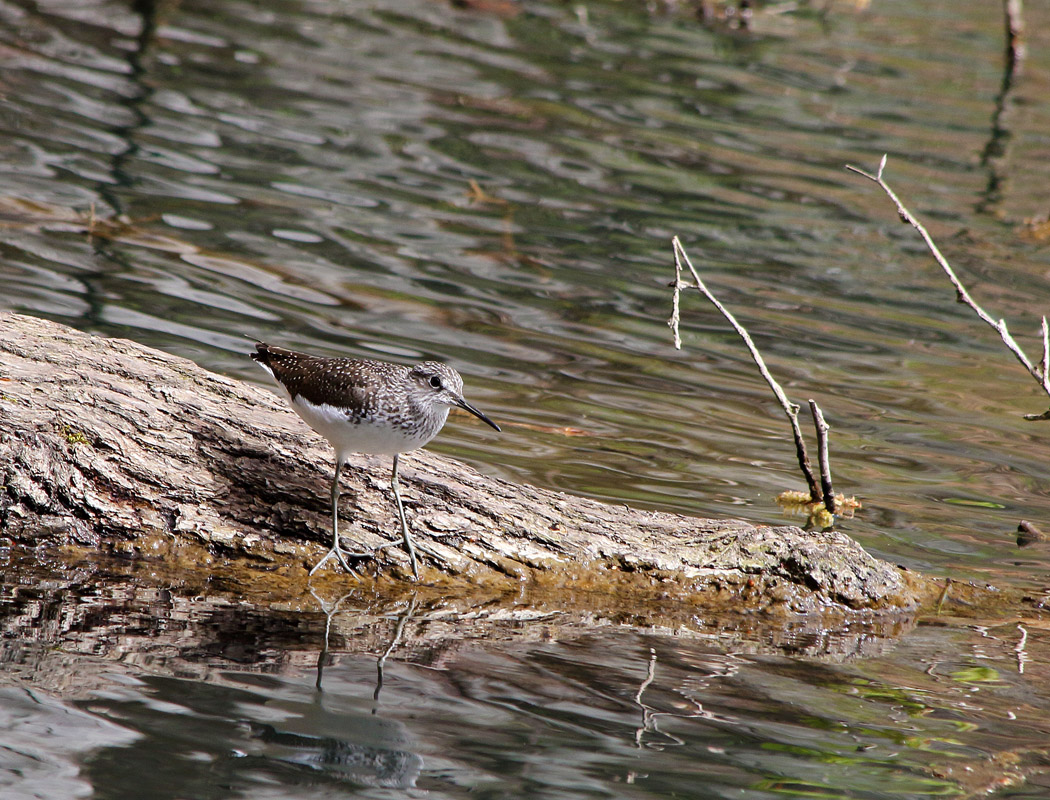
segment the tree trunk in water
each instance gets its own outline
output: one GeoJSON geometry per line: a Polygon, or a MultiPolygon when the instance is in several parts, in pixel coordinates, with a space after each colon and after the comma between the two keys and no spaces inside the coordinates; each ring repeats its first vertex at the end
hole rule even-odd
{"type": "MultiPolygon", "coordinates": [[[[299,420],[273,392],[207,372],[190,362],[129,341],[94,337],[52,322],[16,314],[0,314],[0,532],[17,548],[63,549],[74,555],[84,549],[172,561],[185,571],[252,570],[270,580],[302,581],[330,543],[329,488],[333,469],[331,448],[299,420]]],[[[648,602],[680,601],[701,608],[760,608],[805,612],[823,608],[901,610],[929,601],[939,589],[930,579],[875,559],[843,533],[804,531],[792,526],[766,527],[630,509],[487,477],[449,458],[421,451],[403,458],[402,494],[420,557],[421,583],[451,594],[485,588],[511,593],[526,586],[648,602]]],[[[398,524],[389,485],[390,459],[358,457],[344,471],[341,530],[351,549],[367,549],[397,538],[398,524]]],[[[387,585],[411,581],[406,554],[397,546],[386,548],[356,576],[327,569],[314,580],[387,585]]]]}

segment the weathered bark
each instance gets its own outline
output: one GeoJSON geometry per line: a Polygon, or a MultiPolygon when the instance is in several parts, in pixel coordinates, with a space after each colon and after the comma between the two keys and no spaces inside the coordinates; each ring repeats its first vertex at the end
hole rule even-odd
{"type": "MultiPolygon", "coordinates": [[[[46,320],[5,313],[0,321],[0,530],[16,547],[61,546],[151,557],[185,571],[252,569],[259,579],[305,581],[305,566],[319,559],[329,538],[328,491],[332,469],[330,450],[271,391],[209,373],[188,361],[124,340],[97,338],[46,320]]],[[[491,478],[450,459],[422,451],[406,458],[402,474],[406,511],[420,550],[422,583],[449,592],[478,590],[518,591],[525,585],[649,602],[685,601],[696,606],[766,607],[805,611],[828,607],[899,609],[913,607],[931,596],[932,581],[873,558],[844,534],[701,519],[629,509],[491,478]]],[[[397,526],[385,459],[360,458],[344,474],[343,534],[364,548],[394,539],[397,526]]],[[[405,553],[393,546],[382,551],[377,565],[363,567],[368,579],[327,571],[320,581],[410,581],[405,553]]]]}

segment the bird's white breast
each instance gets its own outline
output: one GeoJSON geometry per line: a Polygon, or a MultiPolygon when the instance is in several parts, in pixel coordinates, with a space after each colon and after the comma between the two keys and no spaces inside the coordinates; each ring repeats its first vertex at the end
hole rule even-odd
{"type": "MultiPolygon", "coordinates": [[[[323,436],[331,443],[340,459],[344,459],[349,453],[360,453],[378,455],[392,455],[417,449],[428,443],[440,428],[439,424],[432,434],[424,430],[413,431],[382,421],[377,421],[366,418],[352,419],[345,409],[327,404],[315,404],[298,395],[291,403],[292,407],[308,425],[323,436]]],[[[443,409],[446,418],[448,409],[443,409]]]]}

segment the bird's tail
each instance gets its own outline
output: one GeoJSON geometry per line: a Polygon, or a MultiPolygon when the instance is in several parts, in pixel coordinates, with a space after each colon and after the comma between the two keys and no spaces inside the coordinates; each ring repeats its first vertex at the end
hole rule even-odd
{"type": "Polygon", "coordinates": [[[270,346],[263,342],[255,342],[256,352],[250,354],[250,357],[262,365],[263,367],[272,371],[271,363],[272,357],[272,350],[270,346]]]}

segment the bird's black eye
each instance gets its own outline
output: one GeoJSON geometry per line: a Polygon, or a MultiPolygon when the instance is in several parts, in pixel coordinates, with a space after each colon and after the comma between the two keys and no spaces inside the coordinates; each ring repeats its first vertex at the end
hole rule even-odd
{"type": "Polygon", "coordinates": [[[429,380],[429,384],[436,389],[441,389],[443,386],[442,382],[441,377],[437,375],[432,375],[429,380]]]}

